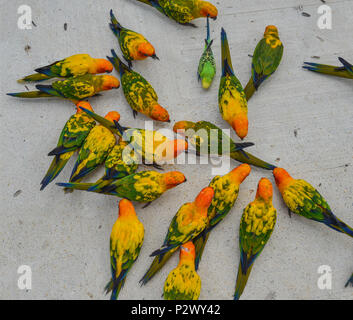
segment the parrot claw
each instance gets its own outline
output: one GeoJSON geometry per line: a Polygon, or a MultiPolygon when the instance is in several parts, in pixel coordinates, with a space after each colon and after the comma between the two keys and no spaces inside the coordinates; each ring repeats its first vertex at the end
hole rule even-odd
{"type": "Polygon", "coordinates": [[[150,204],[151,205],[152,202],[149,202],[145,204],[142,208],[143,209],[147,208],[150,204]]]}
{"type": "Polygon", "coordinates": [[[137,113],[137,111],[133,110],[133,115],[134,119],[136,119],[137,113]]]}
{"type": "Polygon", "coordinates": [[[288,209],[288,214],[290,218],[292,217],[292,213],[290,209],[288,209]]]}

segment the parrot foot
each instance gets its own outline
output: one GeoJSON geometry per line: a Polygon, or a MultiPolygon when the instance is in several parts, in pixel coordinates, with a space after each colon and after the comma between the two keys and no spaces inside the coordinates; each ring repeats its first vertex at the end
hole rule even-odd
{"type": "Polygon", "coordinates": [[[152,202],[149,202],[145,204],[142,208],[143,209],[147,208],[150,204],[151,205],[152,202]]]}
{"type": "Polygon", "coordinates": [[[292,217],[292,213],[290,209],[288,207],[288,214],[290,218],[292,217]]]}
{"type": "Polygon", "coordinates": [[[198,28],[197,27],[195,24],[189,22],[185,23],[178,23],[185,26],[189,26],[194,28],[198,28]]]}
{"type": "Polygon", "coordinates": [[[133,116],[135,120],[138,113],[137,111],[133,110],[133,116]]]}

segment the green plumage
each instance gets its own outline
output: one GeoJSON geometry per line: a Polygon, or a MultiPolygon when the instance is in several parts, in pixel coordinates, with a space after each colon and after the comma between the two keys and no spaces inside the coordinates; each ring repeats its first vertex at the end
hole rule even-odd
{"type": "Polygon", "coordinates": [[[200,59],[198,69],[198,76],[200,81],[201,79],[202,86],[204,89],[208,89],[211,85],[214,77],[216,73],[216,64],[214,56],[212,50],[211,45],[212,47],[213,40],[210,39],[209,23],[209,19],[207,16],[207,36],[205,40],[205,46],[204,51],[200,59]]]}
{"type": "Polygon", "coordinates": [[[52,156],[55,156],[49,169],[41,183],[41,191],[52,181],[57,177],[68,161],[72,155],[74,151],[81,147],[84,141],[92,129],[95,125],[95,121],[85,114],[83,113],[78,113],[70,117],[70,118],[66,123],[62,131],[56,148],[48,154],[52,156]]]}
{"type": "Polygon", "coordinates": [[[351,79],[353,79],[353,65],[344,59],[340,57],[339,56],[339,61],[341,62],[343,66],[337,67],[339,66],[334,66],[322,64],[308,62],[304,62],[304,64],[303,68],[314,72],[340,77],[351,79]]]}

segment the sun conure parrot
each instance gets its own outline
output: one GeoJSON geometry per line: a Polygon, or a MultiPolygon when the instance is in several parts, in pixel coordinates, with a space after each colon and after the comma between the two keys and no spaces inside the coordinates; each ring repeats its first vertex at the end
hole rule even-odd
{"type": "Polygon", "coordinates": [[[341,62],[343,66],[334,66],[322,64],[308,62],[304,62],[304,64],[303,68],[314,72],[340,77],[346,78],[353,79],[353,65],[344,59],[340,57],[339,56],[339,61],[341,62]]]}
{"type": "Polygon", "coordinates": [[[172,220],[168,229],[168,231],[162,247],[150,255],[155,257],[151,265],[148,270],[140,281],[144,285],[158,272],[180,246],[196,238],[207,226],[208,220],[207,212],[215,192],[212,187],[207,187],[201,190],[201,191],[193,202],[186,203],[182,205],[172,220]]]}
{"type": "Polygon", "coordinates": [[[107,57],[113,64],[116,69],[120,74],[123,91],[126,99],[133,111],[134,118],[137,114],[139,112],[156,121],[170,122],[168,111],[160,105],[158,103],[158,96],[150,84],[139,74],[128,67],[119,59],[114,50],[111,50],[113,57],[107,57]]]}
{"type": "Polygon", "coordinates": [[[252,202],[244,209],[240,224],[239,235],[240,259],[235,289],[234,300],[238,300],[242,294],[253,266],[254,262],[264,248],[271,235],[276,223],[277,214],[272,202],[273,190],[271,182],[266,178],[262,178],[259,182],[256,196],[254,201],[252,202]]]}
{"type": "Polygon", "coordinates": [[[84,111],[99,123],[121,137],[124,141],[128,142],[129,146],[136,156],[140,156],[142,159],[142,163],[148,165],[152,165],[158,169],[161,169],[160,164],[176,158],[179,154],[188,149],[188,143],[183,139],[177,139],[171,140],[157,131],[153,131],[144,129],[123,127],[117,122],[113,123],[100,116],[92,111],[81,108],[84,111]]]}
{"type": "Polygon", "coordinates": [[[347,282],[345,286],[346,287],[348,287],[350,284],[353,288],[353,273],[352,275],[348,281],[347,282]]]}
{"type": "Polygon", "coordinates": [[[216,20],[218,14],[218,10],[214,5],[207,1],[197,0],[137,0],[137,1],[145,3],[153,7],[173,20],[181,24],[193,26],[196,26],[190,22],[195,19],[208,16],[213,19],[216,20]]]}
{"type": "Polygon", "coordinates": [[[57,77],[62,78],[67,78],[75,76],[81,76],[87,74],[92,74],[109,73],[113,70],[113,66],[108,60],[104,59],[97,59],[93,58],[88,54],[77,54],[55,62],[49,65],[35,69],[35,71],[38,73],[27,76],[17,82],[22,83],[32,81],[41,81],[57,77]]]}
{"type": "Polygon", "coordinates": [[[210,206],[208,209],[208,217],[209,221],[207,227],[193,242],[195,246],[196,254],[195,267],[197,271],[206,244],[211,231],[217,226],[230,211],[233,207],[238,196],[240,184],[243,182],[250,173],[251,169],[248,164],[242,164],[223,176],[215,176],[208,186],[214,189],[215,193],[210,206]]]}
{"type": "Polygon", "coordinates": [[[49,85],[36,85],[36,88],[40,91],[33,91],[14,93],[9,93],[6,95],[23,98],[58,97],[70,100],[76,103],[84,99],[98,94],[99,92],[119,88],[120,84],[119,80],[113,76],[109,75],[95,75],[87,74],[82,76],[73,77],[63,80],[56,81],[49,85]]]}
{"type": "Polygon", "coordinates": [[[119,216],[114,225],[113,226],[110,238],[110,259],[112,279],[108,283],[105,288],[106,294],[111,292],[111,300],[117,300],[119,293],[125,282],[128,273],[138,257],[144,240],[144,227],[137,217],[133,204],[128,199],[122,199],[119,203],[119,216]]]}
{"type": "Polygon", "coordinates": [[[95,121],[79,108],[83,106],[89,110],[93,111],[91,106],[87,101],[82,101],[77,104],[77,110],[76,114],[72,115],[66,123],[62,131],[56,148],[51,151],[48,155],[51,156],[55,156],[45,176],[41,182],[41,186],[40,190],[42,190],[58,176],[76,150],[80,148],[90,132],[95,125],[95,121]]]}
{"type": "Polygon", "coordinates": [[[163,295],[165,300],[198,300],[200,294],[201,288],[201,281],[200,277],[195,270],[195,248],[191,240],[181,246],[180,249],[179,263],[177,267],[169,273],[164,285],[164,291],[163,295]]]}
{"type": "Polygon", "coordinates": [[[249,100],[265,79],[271,76],[277,69],[281,61],[283,53],[283,45],[279,38],[278,31],[275,26],[270,25],[265,28],[264,37],[260,40],[255,49],[252,60],[252,75],[249,81],[244,90],[245,92],[246,98],[249,102],[249,100]]]}
{"type": "Polygon", "coordinates": [[[222,27],[221,34],[222,69],[222,73],[219,88],[218,99],[220,112],[224,120],[228,122],[235,131],[239,138],[244,139],[248,132],[248,109],[246,97],[242,86],[235,74],[233,69],[227,37],[225,30],[222,27]]]}
{"type": "Polygon", "coordinates": [[[288,207],[290,213],[292,212],[298,214],[315,221],[323,223],[329,227],[339,232],[341,232],[353,237],[353,229],[334,215],[330,207],[326,201],[314,187],[304,180],[292,178],[287,171],[282,168],[276,168],[273,172],[277,186],[287,207],[288,207]]]}
{"type": "MultiPolygon", "coordinates": [[[[113,133],[103,126],[101,125],[96,125],[90,132],[84,142],[79,152],[78,157],[71,174],[70,182],[79,182],[83,178],[94,170],[105,161],[108,155],[111,151],[116,143],[116,139],[113,133]]],[[[119,113],[115,111],[111,111],[104,117],[111,121],[119,121],[120,117],[119,113]]]]}
{"type": "Polygon", "coordinates": [[[226,155],[226,151],[223,151],[222,144],[230,151],[229,157],[240,162],[245,163],[269,170],[272,170],[276,167],[244,151],[243,148],[248,147],[253,145],[253,143],[236,143],[217,126],[207,121],[192,122],[190,121],[178,121],[173,128],[174,132],[178,133],[187,137],[190,144],[196,148],[196,154],[211,154],[226,155]]]}
{"type": "Polygon", "coordinates": [[[207,90],[211,85],[214,77],[216,73],[216,64],[214,56],[211,47],[214,41],[210,39],[209,18],[208,16],[207,18],[207,36],[205,40],[205,46],[204,51],[200,59],[198,69],[198,79],[201,80],[202,87],[207,90]]]}
{"type": "Polygon", "coordinates": [[[143,60],[148,57],[152,57],[154,59],[159,59],[156,54],[154,48],[150,42],[142,35],[136,32],[129,29],[125,28],[119,23],[111,10],[110,12],[111,20],[110,27],[113,32],[117,38],[122,52],[125,59],[127,61],[130,68],[132,67],[131,61],[136,60],[143,60]]]}
{"type": "Polygon", "coordinates": [[[115,196],[138,202],[149,203],[155,200],[168,190],[173,188],[187,180],[181,172],[176,171],[172,171],[164,173],[160,173],[155,171],[141,171],[119,179],[115,180],[109,184],[100,188],[94,183],[57,183],[59,186],[72,189],[83,190],[115,196]]]}

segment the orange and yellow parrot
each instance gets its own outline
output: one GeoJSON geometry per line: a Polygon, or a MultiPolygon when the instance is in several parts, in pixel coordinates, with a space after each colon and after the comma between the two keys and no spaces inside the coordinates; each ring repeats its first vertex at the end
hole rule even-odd
{"type": "Polygon", "coordinates": [[[92,74],[109,73],[113,71],[113,66],[108,60],[104,59],[96,59],[87,54],[77,54],[55,62],[49,65],[35,69],[35,71],[38,73],[27,76],[17,82],[22,83],[32,81],[41,81],[57,77],[62,78],[67,78],[75,76],[80,76],[88,74],[92,74]]]}
{"type": "Polygon", "coordinates": [[[283,45],[280,40],[277,27],[270,25],[265,28],[264,36],[259,42],[255,49],[252,60],[252,75],[249,81],[244,90],[246,95],[246,99],[249,100],[262,83],[265,80],[273,74],[277,69],[281,61],[283,54],[283,45]]]}
{"type": "MultiPolygon", "coordinates": [[[[82,180],[82,178],[89,174],[105,161],[108,155],[113,148],[116,143],[116,139],[113,133],[103,126],[101,125],[96,125],[90,132],[84,142],[79,152],[77,160],[75,164],[70,178],[70,182],[78,182],[82,180]]],[[[120,117],[119,113],[115,111],[111,111],[104,117],[108,120],[113,121],[119,121],[120,117]]]]}
{"type": "Polygon", "coordinates": [[[112,229],[110,240],[110,258],[112,279],[108,283],[105,288],[106,293],[111,292],[111,300],[117,300],[119,293],[125,282],[127,274],[137,259],[139,255],[144,239],[144,227],[137,217],[133,204],[129,200],[123,199],[119,202],[119,216],[112,229]]]}
{"type": "Polygon", "coordinates": [[[218,12],[217,8],[214,5],[207,1],[199,0],[137,0],[153,7],[171,19],[181,24],[185,25],[189,25],[195,27],[195,25],[189,22],[195,19],[202,17],[209,17],[215,20],[217,18],[218,12]]]}
{"type": "Polygon", "coordinates": [[[201,281],[200,277],[195,270],[195,248],[191,240],[180,247],[180,253],[179,264],[175,269],[171,271],[166,280],[164,286],[164,293],[163,295],[165,300],[198,300],[200,294],[201,288],[201,281]]]}
{"type": "Polygon", "coordinates": [[[210,187],[206,187],[201,191],[193,202],[183,204],[178,211],[172,220],[162,247],[150,255],[155,257],[150,267],[143,277],[140,281],[143,285],[147,283],[162,267],[180,246],[196,238],[208,225],[208,219],[207,212],[214,195],[214,190],[210,187]]]}
{"type": "Polygon", "coordinates": [[[234,297],[234,300],[238,300],[242,294],[253,266],[253,264],[264,248],[272,233],[276,223],[277,214],[272,202],[273,190],[271,182],[266,178],[262,178],[259,182],[256,196],[254,201],[252,202],[244,209],[240,224],[239,235],[240,259],[234,297]]]}
{"type": "Polygon", "coordinates": [[[220,112],[224,120],[228,122],[235,131],[239,138],[244,139],[248,132],[248,109],[246,97],[242,86],[235,74],[232,65],[229,47],[226,32],[222,27],[221,36],[222,68],[222,74],[219,87],[218,99],[220,112]]]}
{"type": "Polygon", "coordinates": [[[323,223],[329,227],[339,232],[341,232],[353,237],[353,229],[335,216],[327,202],[322,196],[314,187],[304,180],[292,178],[287,171],[282,168],[275,168],[273,172],[277,186],[287,207],[288,207],[290,213],[292,212],[300,215],[312,220],[323,223]]]}
{"type": "Polygon", "coordinates": [[[139,74],[128,67],[119,59],[114,50],[111,50],[113,57],[107,57],[113,64],[116,69],[120,74],[123,91],[126,99],[133,111],[134,118],[137,114],[139,112],[154,120],[164,122],[170,122],[168,111],[158,103],[158,96],[150,84],[139,74]]]}
{"type": "Polygon", "coordinates": [[[113,32],[117,38],[122,52],[125,59],[127,61],[130,68],[132,67],[131,61],[136,60],[143,60],[148,57],[152,57],[154,59],[159,59],[156,54],[154,48],[150,42],[142,35],[136,32],[129,29],[125,28],[119,23],[111,10],[110,12],[111,20],[110,27],[113,32]]]}
{"type": "Polygon", "coordinates": [[[209,221],[206,229],[193,241],[196,249],[196,256],[195,265],[197,271],[204,249],[211,231],[223,220],[233,207],[238,196],[240,184],[245,180],[250,173],[251,169],[248,164],[242,164],[223,176],[215,176],[208,186],[214,189],[215,193],[210,206],[208,209],[208,217],[209,221]]]}
{"type": "Polygon", "coordinates": [[[48,155],[51,156],[55,156],[45,176],[41,182],[41,186],[40,190],[42,190],[59,175],[62,170],[75,151],[81,147],[89,133],[95,125],[95,121],[82,111],[81,106],[89,110],[93,111],[91,105],[85,101],[81,101],[76,105],[77,111],[66,123],[62,131],[56,148],[51,151],[48,155]]]}
{"type": "Polygon", "coordinates": [[[129,200],[148,204],[157,199],[167,191],[177,186],[182,183],[186,182],[185,175],[177,171],[172,171],[164,173],[160,173],[155,171],[141,171],[119,179],[115,179],[110,184],[102,186],[100,183],[57,183],[59,186],[71,189],[82,190],[125,198],[129,200]]]}
{"type": "Polygon", "coordinates": [[[120,82],[116,77],[109,75],[95,75],[87,74],[82,76],[73,77],[63,80],[56,81],[49,85],[36,85],[37,91],[33,91],[14,93],[10,93],[6,94],[14,97],[25,98],[57,97],[70,100],[76,103],[86,98],[96,95],[100,92],[120,88],[120,82]]]}

